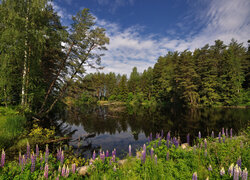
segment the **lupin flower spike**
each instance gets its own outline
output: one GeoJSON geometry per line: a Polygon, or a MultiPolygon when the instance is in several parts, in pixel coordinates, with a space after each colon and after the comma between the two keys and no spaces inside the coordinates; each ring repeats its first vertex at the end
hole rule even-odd
{"type": "Polygon", "coordinates": [[[44,171],[44,175],[45,179],[48,179],[48,173],[49,169],[47,168],[49,168],[47,162],[45,165],[44,171]]]}
{"type": "Polygon", "coordinates": [[[242,173],[242,180],[247,180],[248,178],[248,173],[247,168],[245,168],[242,173]]]}
{"type": "Polygon", "coordinates": [[[66,177],[70,176],[69,175],[69,168],[67,164],[67,166],[65,176],[66,177]]]}
{"type": "Polygon", "coordinates": [[[189,146],[190,142],[190,134],[188,132],[187,137],[187,143],[189,146]]]}
{"type": "Polygon", "coordinates": [[[154,153],[154,149],[152,147],[150,151],[151,158],[153,158],[154,153]]]}
{"type": "Polygon", "coordinates": [[[35,170],[35,166],[36,158],[34,152],[31,154],[31,172],[34,172],[35,170]]]}
{"type": "Polygon", "coordinates": [[[232,131],[232,127],[230,130],[230,137],[231,139],[233,135],[232,131]]]}
{"type": "Polygon", "coordinates": [[[5,161],[5,153],[4,149],[2,149],[1,160],[1,167],[4,167],[5,161]]]}
{"type": "Polygon", "coordinates": [[[232,175],[233,177],[234,165],[235,164],[231,164],[228,170],[228,172],[231,178],[232,175]]]}
{"type": "Polygon", "coordinates": [[[72,173],[74,174],[76,170],[76,164],[74,164],[76,163],[72,164],[72,173]]]}
{"type": "Polygon", "coordinates": [[[155,164],[157,164],[157,156],[156,154],[154,158],[155,160],[155,164]]]}
{"type": "Polygon", "coordinates": [[[195,173],[197,172],[193,173],[192,180],[197,180],[197,173],[195,173]]]}
{"type": "Polygon", "coordinates": [[[60,161],[61,165],[63,165],[64,161],[64,152],[62,151],[60,158],[61,158],[60,161]]]}
{"type": "Polygon", "coordinates": [[[110,156],[109,155],[109,151],[107,149],[106,151],[106,157],[110,156]]]}
{"type": "Polygon", "coordinates": [[[62,168],[61,176],[62,175],[64,178],[66,174],[66,170],[65,163],[62,168]]]}
{"type": "Polygon", "coordinates": [[[146,155],[146,151],[143,150],[142,153],[141,162],[144,163],[145,163],[146,155]]]}
{"type": "Polygon", "coordinates": [[[143,149],[146,153],[146,145],[144,143],[143,148],[143,149]]]}
{"type": "Polygon", "coordinates": [[[49,151],[48,144],[46,145],[45,158],[45,163],[48,163],[49,153],[49,151]]]}
{"type": "Polygon", "coordinates": [[[207,148],[207,140],[205,138],[204,142],[204,146],[206,150],[207,148]]]}
{"type": "Polygon", "coordinates": [[[132,156],[131,147],[131,145],[129,145],[129,156],[132,156]]]}
{"type": "Polygon", "coordinates": [[[212,131],[211,136],[213,139],[214,137],[214,131],[212,131]]]}
{"type": "Polygon", "coordinates": [[[94,150],[92,158],[93,158],[94,161],[96,157],[96,155],[95,150],[94,150]]]}
{"type": "Polygon", "coordinates": [[[223,176],[225,174],[225,170],[223,166],[220,171],[220,175],[223,176]]]}
{"type": "Polygon", "coordinates": [[[212,171],[212,168],[211,163],[208,168],[208,171],[212,171]]]}
{"type": "Polygon", "coordinates": [[[198,136],[200,140],[201,138],[201,132],[199,130],[198,136]]]}

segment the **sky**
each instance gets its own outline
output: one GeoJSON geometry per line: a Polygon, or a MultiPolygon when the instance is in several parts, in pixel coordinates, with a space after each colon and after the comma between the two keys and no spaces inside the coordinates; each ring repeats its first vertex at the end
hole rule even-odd
{"type": "MultiPolygon", "coordinates": [[[[102,59],[102,64],[105,68],[101,72],[107,73],[112,72],[129,75],[135,65],[140,73],[150,66],[153,67],[159,57],[166,55],[168,51],[182,51],[187,49],[191,51],[204,46],[208,44],[212,45],[216,39],[220,39],[226,44],[230,43],[232,37],[247,47],[247,40],[250,39],[250,0],[54,0],[52,4],[55,10],[61,18],[62,24],[68,26],[72,23],[71,17],[84,8],[89,8],[91,13],[95,16],[97,25],[106,29],[106,33],[110,40],[107,51],[102,59]]],[[[88,69],[88,72],[94,72],[94,69],[88,69]]]]}

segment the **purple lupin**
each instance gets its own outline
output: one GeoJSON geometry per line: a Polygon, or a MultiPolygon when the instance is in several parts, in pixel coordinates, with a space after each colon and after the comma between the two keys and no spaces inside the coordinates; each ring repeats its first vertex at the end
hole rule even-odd
{"type": "Polygon", "coordinates": [[[248,178],[248,173],[247,168],[245,168],[242,173],[242,180],[247,180],[248,178]]]}
{"type": "Polygon", "coordinates": [[[60,162],[62,166],[64,162],[64,152],[62,150],[61,154],[60,159],[61,157],[60,162]]]}
{"type": "Polygon", "coordinates": [[[161,131],[161,139],[162,139],[164,135],[164,131],[162,129],[161,131]]]}
{"type": "Polygon", "coordinates": [[[225,136],[223,136],[223,143],[225,143],[225,136]]]}
{"type": "Polygon", "coordinates": [[[233,176],[234,171],[233,173],[234,169],[234,164],[231,164],[228,170],[228,172],[231,178],[231,176],[233,176]]]}
{"type": "Polygon", "coordinates": [[[23,154],[22,163],[22,172],[24,168],[26,163],[26,159],[24,155],[23,154]]]}
{"type": "Polygon", "coordinates": [[[68,177],[69,175],[69,167],[67,166],[65,174],[65,177],[68,177]]]}
{"type": "Polygon", "coordinates": [[[233,171],[233,179],[235,180],[239,180],[239,176],[241,172],[240,171],[238,165],[239,164],[236,164],[233,171]]]}
{"type": "Polygon", "coordinates": [[[167,151],[166,159],[168,162],[169,158],[169,151],[167,151]]]}
{"type": "Polygon", "coordinates": [[[113,155],[111,160],[114,162],[115,162],[115,155],[113,155]]]}
{"type": "Polygon", "coordinates": [[[132,156],[131,147],[131,145],[129,145],[129,156],[132,156]]]}
{"type": "Polygon", "coordinates": [[[49,153],[49,151],[48,144],[46,145],[45,158],[45,163],[48,163],[49,153]]]}
{"type": "Polygon", "coordinates": [[[197,172],[193,173],[192,180],[197,180],[197,173],[195,173],[197,172]]]}
{"type": "Polygon", "coordinates": [[[4,149],[2,149],[1,160],[1,167],[4,167],[5,161],[5,153],[4,149]]]}
{"type": "Polygon", "coordinates": [[[171,138],[170,134],[170,130],[167,135],[167,140],[171,141],[170,140],[170,136],[171,138]]]}
{"type": "Polygon", "coordinates": [[[95,149],[93,153],[92,159],[95,160],[96,156],[95,149]]]}
{"type": "Polygon", "coordinates": [[[44,169],[43,168],[42,164],[43,162],[43,156],[41,152],[40,157],[40,163],[41,167],[40,165],[40,170],[44,169]]]}
{"type": "Polygon", "coordinates": [[[20,151],[19,153],[19,165],[21,168],[22,164],[22,156],[20,151]]]}
{"type": "Polygon", "coordinates": [[[207,141],[208,140],[204,139],[204,146],[206,150],[207,148],[207,141]]]}
{"type": "Polygon", "coordinates": [[[76,163],[72,164],[72,173],[74,174],[76,170],[76,164],[74,164],[76,163]]]}
{"type": "Polygon", "coordinates": [[[161,139],[159,139],[158,144],[158,148],[161,144],[161,139]]]}
{"type": "Polygon", "coordinates": [[[214,137],[214,131],[212,131],[211,136],[213,139],[214,137]]]}
{"type": "Polygon", "coordinates": [[[106,157],[110,156],[109,155],[109,151],[107,149],[106,151],[106,157]]]}
{"type": "Polygon", "coordinates": [[[116,157],[116,148],[114,148],[112,156],[115,155],[116,157]]]}
{"type": "Polygon", "coordinates": [[[188,132],[187,137],[187,144],[190,145],[190,134],[188,132]]]}
{"type": "Polygon", "coordinates": [[[224,167],[222,167],[220,171],[220,175],[223,176],[225,173],[224,167]]]}
{"type": "Polygon", "coordinates": [[[208,171],[212,171],[212,168],[211,163],[208,168],[208,171]]]}
{"type": "Polygon", "coordinates": [[[143,149],[146,153],[146,145],[144,143],[143,148],[143,149]]]}
{"type": "Polygon", "coordinates": [[[31,172],[34,172],[35,170],[35,166],[36,158],[34,152],[31,154],[31,172]]]}
{"type": "Polygon", "coordinates": [[[45,165],[44,171],[44,175],[45,179],[48,179],[48,174],[49,168],[47,162],[45,165]]]}
{"type": "Polygon", "coordinates": [[[37,144],[36,145],[36,158],[39,158],[39,148],[37,144]]]}
{"type": "Polygon", "coordinates": [[[61,174],[64,178],[65,177],[66,171],[65,163],[62,168],[61,174]]]}
{"type": "Polygon", "coordinates": [[[155,162],[156,165],[157,163],[157,155],[154,156],[155,162]]]}
{"type": "Polygon", "coordinates": [[[221,132],[219,132],[219,143],[221,143],[221,132]]]}
{"type": "Polygon", "coordinates": [[[224,127],[222,129],[222,136],[225,136],[224,127]]]}
{"type": "Polygon", "coordinates": [[[226,136],[228,139],[228,128],[226,128],[226,136]]]}
{"type": "Polygon", "coordinates": [[[152,147],[150,151],[151,158],[153,158],[154,153],[154,149],[152,147]]]}
{"type": "Polygon", "coordinates": [[[201,132],[199,130],[198,137],[200,140],[201,138],[201,132]]]}
{"type": "Polygon", "coordinates": [[[230,130],[230,137],[231,139],[233,135],[232,128],[230,130]]]}
{"type": "Polygon", "coordinates": [[[237,161],[238,166],[241,168],[241,157],[239,157],[237,161]]]}
{"type": "Polygon", "coordinates": [[[144,163],[145,163],[146,155],[146,151],[143,150],[142,153],[141,162],[144,163]]]}

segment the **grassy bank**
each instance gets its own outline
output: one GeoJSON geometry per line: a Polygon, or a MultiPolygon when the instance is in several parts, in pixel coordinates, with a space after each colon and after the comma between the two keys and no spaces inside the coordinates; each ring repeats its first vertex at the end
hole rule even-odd
{"type": "Polygon", "coordinates": [[[194,146],[192,147],[187,144],[179,144],[178,140],[174,137],[171,138],[169,133],[165,139],[159,135],[154,139],[137,151],[136,157],[130,155],[128,147],[128,155],[124,160],[119,160],[116,156],[116,150],[109,154],[103,150],[97,154],[93,154],[93,158],[85,162],[70,158],[62,150],[58,149],[57,154],[51,154],[47,147],[45,152],[40,151],[33,147],[34,155],[28,145],[27,152],[23,153],[25,155],[19,157],[19,161],[6,162],[4,166],[0,169],[0,179],[10,178],[25,179],[78,179],[174,179],[192,179],[193,176],[198,176],[198,179],[232,179],[241,174],[243,180],[250,165],[249,148],[249,130],[248,132],[236,137],[233,136],[227,132],[222,134],[219,138],[214,137],[198,138],[194,141],[194,146]],[[81,167],[78,172],[76,171],[77,167],[81,167]]]}
{"type": "Polygon", "coordinates": [[[19,114],[18,111],[15,110],[10,108],[0,107],[0,147],[1,149],[7,146],[10,146],[16,138],[17,137],[23,132],[26,121],[25,117],[19,114]]]}

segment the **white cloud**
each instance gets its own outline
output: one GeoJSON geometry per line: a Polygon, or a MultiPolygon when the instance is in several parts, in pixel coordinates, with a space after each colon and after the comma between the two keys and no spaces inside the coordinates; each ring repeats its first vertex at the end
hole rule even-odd
{"type": "MultiPolygon", "coordinates": [[[[102,64],[106,66],[103,71],[107,73],[112,71],[112,72],[128,74],[129,75],[135,65],[140,72],[149,67],[154,65],[158,57],[166,54],[168,50],[175,51],[182,51],[186,49],[193,50],[201,47],[208,43],[213,44],[215,40],[219,39],[228,44],[233,37],[240,42],[245,42],[249,39],[250,31],[250,0],[213,0],[211,1],[201,1],[198,3],[208,3],[203,5],[203,9],[197,9],[196,13],[192,13],[195,17],[191,16],[195,21],[203,24],[203,28],[196,33],[195,27],[189,31],[189,35],[182,39],[178,39],[170,38],[172,33],[174,34],[173,30],[165,31],[170,33],[165,37],[160,37],[156,35],[152,34],[148,36],[142,35],[143,27],[139,26],[135,26],[122,30],[118,24],[108,22],[97,18],[97,24],[107,29],[107,34],[110,38],[110,43],[108,46],[108,50],[102,60],[102,64]]],[[[185,27],[188,26],[188,18],[186,22],[176,24],[181,27],[185,27]]],[[[105,0],[98,0],[101,1],[105,0]]]]}

